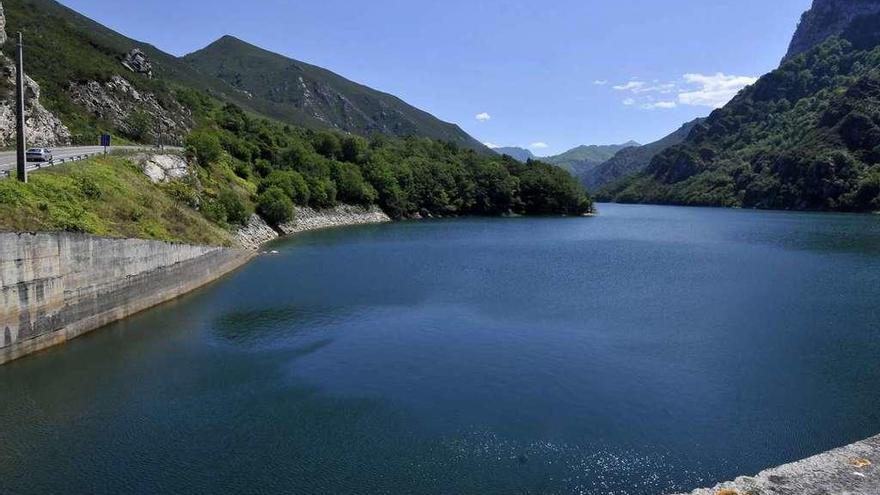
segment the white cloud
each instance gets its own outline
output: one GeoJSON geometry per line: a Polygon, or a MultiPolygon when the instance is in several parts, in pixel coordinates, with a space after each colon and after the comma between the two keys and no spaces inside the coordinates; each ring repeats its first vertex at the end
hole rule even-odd
{"type": "Polygon", "coordinates": [[[623,99],[623,106],[637,106],[643,110],[672,109],[680,105],[699,106],[719,108],[725,105],[743,88],[756,82],[757,78],[746,76],[727,75],[720,72],[713,75],[707,75],[696,73],[685,74],[678,82],[671,82],[663,83],[655,79],[649,84],[634,77],[626,83],[613,86],[615,90],[629,93],[633,96],[623,99]]]}
{"type": "Polygon", "coordinates": [[[492,118],[490,114],[486,112],[478,113],[475,117],[477,121],[484,122],[488,121],[492,118]]]}
{"type": "Polygon", "coordinates": [[[660,83],[659,81],[655,81],[650,85],[642,81],[639,81],[634,79],[624,84],[616,85],[612,88],[618,91],[627,91],[635,94],[656,93],[667,94],[674,93],[677,87],[676,83],[672,82],[666,83],[660,83]]]}
{"type": "Polygon", "coordinates": [[[592,83],[595,85],[602,86],[607,85],[608,81],[606,80],[596,80],[592,83]]]}
{"type": "Polygon", "coordinates": [[[550,146],[546,143],[542,142],[535,142],[530,145],[529,148],[536,149],[545,149],[549,147],[550,146]]]}
{"type": "Polygon", "coordinates": [[[616,85],[612,88],[619,91],[628,91],[637,92],[641,90],[645,87],[645,82],[633,80],[621,85],[616,85]]]}
{"type": "Polygon", "coordinates": [[[499,145],[489,142],[486,142],[482,144],[491,149],[497,149],[502,147],[503,146],[499,145]]]}
{"type": "Polygon", "coordinates": [[[664,109],[671,109],[677,107],[677,103],[674,101],[660,101],[656,102],[645,103],[639,107],[647,110],[664,109]]]}
{"type": "Polygon", "coordinates": [[[683,105],[700,106],[719,108],[725,105],[743,88],[756,82],[757,78],[746,76],[738,76],[728,75],[720,72],[713,75],[707,75],[692,73],[683,75],[684,82],[692,87],[680,90],[678,96],[678,102],[683,105]]]}

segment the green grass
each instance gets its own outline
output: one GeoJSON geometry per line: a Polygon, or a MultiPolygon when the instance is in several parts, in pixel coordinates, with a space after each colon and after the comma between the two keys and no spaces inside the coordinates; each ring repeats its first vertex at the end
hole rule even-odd
{"type": "Polygon", "coordinates": [[[194,244],[231,245],[231,235],[227,230],[209,221],[198,212],[170,196],[164,187],[154,184],[126,157],[109,156],[51,168],[31,173],[27,184],[11,179],[0,181],[0,230],[22,232],[45,231],[72,231],[110,237],[150,239],[194,244]]]}

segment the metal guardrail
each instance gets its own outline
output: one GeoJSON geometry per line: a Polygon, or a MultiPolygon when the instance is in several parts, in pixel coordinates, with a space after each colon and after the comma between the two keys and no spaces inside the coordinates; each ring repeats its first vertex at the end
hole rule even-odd
{"type": "MultiPolygon", "coordinates": [[[[61,164],[79,161],[92,157],[105,154],[103,150],[88,152],[57,159],[47,162],[28,162],[28,172],[61,164]]],[[[156,148],[147,147],[137,148],[118,148],[115,150],[130,151],[143,151],[156,150],[156,148]]],[[[13,170],[0,171],[0,179],[9,178],[13,170]]],[[[182,148],[169,146],[163,148],[163,150],[178,151],[182,148]]],[[[112,148],[107,153],[114,151],[112,148]]]]}
{"type": "MultiPolygon", "coordinates": [[[[61,164],[79,161],[98,155],[103,155],[104,151],[97,151],[95,152],[90,152],[74,155],[52,160],[48,162],[28,162],[27,172],[28,172],[61,164]]],[[[3,170],[1,178],[10,178],[12,170],[3,170]]]]}

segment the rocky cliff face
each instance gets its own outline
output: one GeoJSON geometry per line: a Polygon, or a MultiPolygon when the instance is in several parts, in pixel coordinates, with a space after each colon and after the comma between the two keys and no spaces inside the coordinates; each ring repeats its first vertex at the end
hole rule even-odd
{"type": "MultiPolygon", "coordinates": [[[[27,140],[28,146],[54,146],[70,143],[70,131],[59,119],[45,108],[40,102],[40,87],[34,80],[26,76],[25,81],[25,93],[27,140]]],[[[14,144],[16,139],[15,118],[15,92],[16,70],[14,61],[0,53],[0,146],[9,146],[14,144]]],[[[15,42],[9,39],[5,31],[6,21],[2,5],[0,3],[0,44],[15,42]]]]}
{"type": "MultiPolygon", "coordinates": [[[[40,87],[34,80],[26,76],[25,82],[26,132],[28,146],[53,146],[69,144],[71,135],[69,129],[62,123],[60,119],[46,109],[40,102],[40,87]]],[[[9,146],[14,145],[16,138],[16,130],[15,123],[16,115],[14,90],[16,77],[16,67],[12,60],[0,54],[0,86],[10,88],[5,97],[0,100],[0,146],[9,146]]]]}
{"type": "Polygon", "coordinates": [[[149,141],[160,126],[164,134],[174,136],[179,138],[187,134],[193,125],[192,112],[175,101],[160,102],[155,94],[139,92],[128,80],[116,74],[108,81],[72,82],[69,87],[69,94],[72,102],[83,107],[90,113],[99,119],[111,123],[114,127],[135,140],[149,141]]]}
{"type": "Polygon", "coordinates": [[[880,0],[814,0],[812,8],[804,14],[790,45],[788,52],[783,61],[786,61],[825,41],[829,37],[842,34],[857,18],[880,13],[880,0]]]}

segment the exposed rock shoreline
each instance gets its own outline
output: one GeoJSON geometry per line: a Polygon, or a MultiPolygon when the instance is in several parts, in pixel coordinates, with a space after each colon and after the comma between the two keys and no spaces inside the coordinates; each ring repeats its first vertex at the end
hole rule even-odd
{"type": "Polygon", "coordinates": [[[340,205],[330,209],[318,210],[307,207],[295,207],[294,220],[279,226],[277,230],[273,229],[258,215],[254,214],[247,225],[236,233],[236,239],[241,246],[250,250],[258,250],[266,243],[274,240],[282,236],[287,236],[309,231],[330,228],[359,225],[392,222],[391,218],[377,207],[365,207],[349,205],[340,205]]]}
{"type": "Polygon", "coordinates": [[[689,495],[804,495],[808,494],[847,495],[880,495],[880,435],[872,438],[802,460],[763,471],[754,477],[741,477],[734,481],[720,484],[710,489],[701,489],[694,491],[689,495]]]}

